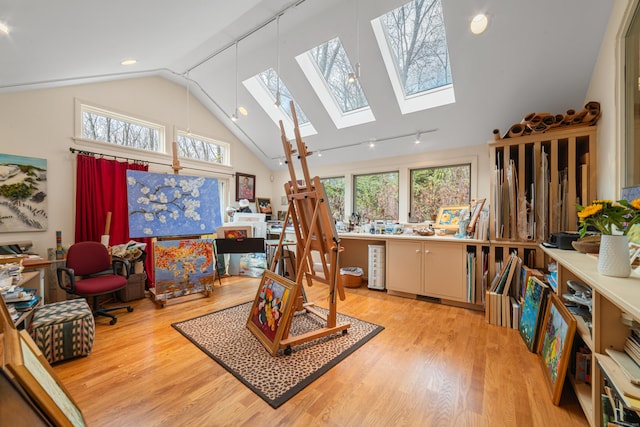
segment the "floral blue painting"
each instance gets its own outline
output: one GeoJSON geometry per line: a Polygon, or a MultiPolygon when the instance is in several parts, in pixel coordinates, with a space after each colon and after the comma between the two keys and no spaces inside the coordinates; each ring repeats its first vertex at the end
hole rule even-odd
{"type": "Polygon", "coordinates": [[[214,233],[218,226],[222,225],[218,184],[218,179],[190,176],[174,175],[128,170],[127,175],[129,226],[129,233],[132,238],[143,237],[191,236],[214,233]]]}

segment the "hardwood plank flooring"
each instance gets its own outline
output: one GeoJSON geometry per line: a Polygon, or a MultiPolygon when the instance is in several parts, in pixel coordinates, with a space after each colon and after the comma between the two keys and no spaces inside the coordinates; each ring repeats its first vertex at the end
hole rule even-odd
{"type": "MultiPolygon", "coordinates": [[[[271,407],[171,327],[172,323],[252,300],[260,279],[223,278],[223,286],[216,286],[211,297],[159,307],[148,298],[132,302],[135,312],[119,312],[117,325],[110,326],[106,318],[97,318],[95,342],[91,355],[54,365],[54,369],[82,410],[90,426],[456,426],[588,426],[586,419],[567,383],[560,406],[552,405],[536,355],[528,352],[517,331],[488,325],[482,312],[394,296],[364,287],[346,290],[347,298],[338,304],[338,311],[386,327],[381,333],[276,410],[271,407]]],[[[308,300],[325,307],[327,292],[324,284],[306,288],[308,300]]]]}

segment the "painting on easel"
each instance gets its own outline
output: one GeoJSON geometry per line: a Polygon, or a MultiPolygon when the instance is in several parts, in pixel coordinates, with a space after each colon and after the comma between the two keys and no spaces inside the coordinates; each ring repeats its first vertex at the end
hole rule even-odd
{"type": "Polygon", "coordinates": [[[128,208],[129,218],[129,233],[131,238],[142,237],[156,237],[189,236],[214,233],[217,227],[222,225],[218,184],[218,179],[192,176],[183,176],[128,170],[127,175],[128,208]]]}
{"type": "Polygon", "coordinates": [[[156,298],[164,299],[178,297],[196,293],[206,292],[212,289],[214,278],[213,239],[195,239],[193,240],[181,240],[159,241],[154,243],[154,269],[156,281],[156,298]]]}
{"type": "Polygon", "coordinates": [[[247,321],[247,326],[274,357],[278,353],[279,343],[285,330],[286,324],[290,315],[297,285],[293,282],[272,272],[267,270],[265,271],[247,321]]]}

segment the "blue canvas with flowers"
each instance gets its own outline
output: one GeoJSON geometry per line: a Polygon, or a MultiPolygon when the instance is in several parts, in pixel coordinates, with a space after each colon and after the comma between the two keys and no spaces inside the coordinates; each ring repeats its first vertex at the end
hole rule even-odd
{"type": "Polygon", "coordinates": [[[129,234],[131,238],[147,237],[188,236],[214,233],[218,226],[222,225],[218,184],[218,180],[214,178],[165,174],[128,170],[127,175],[129,234]]]}

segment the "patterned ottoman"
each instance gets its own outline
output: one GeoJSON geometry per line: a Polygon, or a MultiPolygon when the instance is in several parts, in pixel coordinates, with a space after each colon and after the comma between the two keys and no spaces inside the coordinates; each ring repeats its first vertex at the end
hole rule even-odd
{"type": "Polygon", "coordinates": [[[78,356],[85,356],[89,354],[93,346],[95,329],[94,318],[91,310],[85,299],[74,299],[45,305],[36,310],[30,325],[30,334],[50,364],[78,356]]]}

